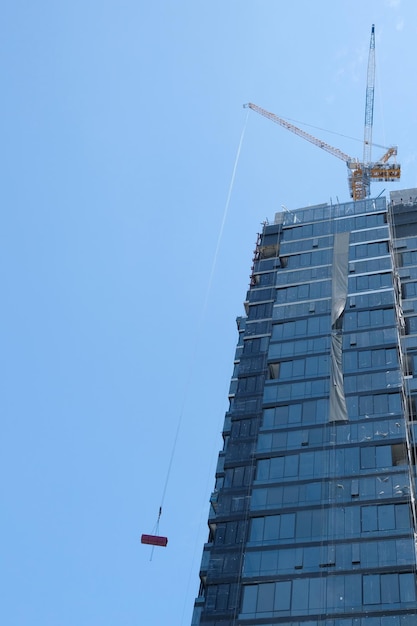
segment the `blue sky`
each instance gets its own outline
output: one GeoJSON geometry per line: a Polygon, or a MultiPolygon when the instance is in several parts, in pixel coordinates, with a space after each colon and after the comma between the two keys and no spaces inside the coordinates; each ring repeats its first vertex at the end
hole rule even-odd
{"type": "Polygon", "coordinates": [[[198,583],[198,568],[207,531],[206,522],[237,336],[234,318],[242,313],[254,245],[262,222],[286,205],[289,209],[348,197],[345,164],[252,112],[248,116],[242,104],[251,100],[277,114],[341,133],[335,136],[310,128],[306,129],[353,156],[362,156],[362,144],[346,137],[363,138],[366,70],[371,23],[375,23],[377,75],[373,141],[385,145],[398,144],[403,173],[399,188],[416,187],[416,88],[417,6],[414,0],[321,1],[231,0],[227,2],[99,0],[16,0],[4,4],[0,28],[2,209],[0,230],[1,314],[1,530],[0,618],[7,626],[166,626],[189,626],[198,583]],[[140,544],[140,534],[152,531],[157,517],[179,419],[181,424],[166,493],[159,532],[169,537],[168,548],[153,551],[140,544]],[[247,118],[231,199],[224,213],[238,145],[247,118]],[[223,219],[224,229],[213,265],[223,219]]]}

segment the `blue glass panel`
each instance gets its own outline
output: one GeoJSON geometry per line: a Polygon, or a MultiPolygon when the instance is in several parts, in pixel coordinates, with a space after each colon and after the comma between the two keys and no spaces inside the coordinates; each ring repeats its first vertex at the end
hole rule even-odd
{"type": "Polygon", "coordinates": [[[295,514],[286,514],[281,516],[280,538],[290,538],[294,537],[295,531],[295,514]]]}
{"type": "Polygon", "coordinates": [[[376,454],[375,461],[378,468],[388,467],[392,466],[392,461],[391,446],[377,446],[375,450],[376,454]]]}
{"type": "Polygon", "coordinates": [[[326,578],[311,578],[309,586],[309,607],[310,611],[317,610],[325,611],[326,585],[326,578]]]}
{"type": "Polygon", "coordinates": [[[281,505],[283,496],[283,491],[282,487],[273,487],[267,489],[267,504],[268,508],[277,507],[281,505]]]}
{"type": "Polygon", "coordinates": [[[251,506],[254,510],[265,507],[267,498],[268,490],[266,489],[254,489],[252,493],[251,506]]]}
{"type": "Polygon", "coordinates": [[[322,483],[309,483],[306,485],[305,494],[306,502],[307,502],[311,503],[320,501],[322,493],[321,484],[322,483]]]}
{"type": "Polygon", "coordinates": [[[296,455],[290,455],[285,457],[285,465],[284,476],[286,477],[290,477],[297,476],[298,472],[298,456],[296,455]]]}
{"type": "Polygon", "coordinates": [[[396,528],[403,529],[410,528],[411,523],[410,516],[410,510],[408,504],[397,504],[395,507],[396,528]]]}
{"type": "Polygon", "coordinates": [[[345,578],[344,595],[344,605],[349,611],[354,608],[362,606],[362,578],[360,574],[355,574],[345,578]]]}
{"type": "Polygon", "coordinates": [[[276,574],[278,569],[278,550],[269,550],[261,553],[261,568],[260,570],[262,575],[269,575],[276,574]]]}
{"type": "Polygon", "coordinates": [[[251,522],[250,541],[261,541],[263,538],[264,520],[263,516],[258,518],[252,518],[251,522]]]}
{"type": "Polygon", "coordinates": [[[291,597],[291,581],[284,581],[282,582],[277,582],[276,584],[274,606],[274,611],[287,611],[290,609],[291,597]]]}
{"type": "Polygon", "coordinates": [[[279,571],[282,573],[286,572],[293,573],[294,569],[294,549],[281,549],[279,552],[279,571]]]}
{"type": "Polygon", "coordinates": [[[385,574],[381,576],[381,596],[383,604],[389,604],[398,603],[400,600],[398,578],[398,574],[385,574]]]}
{"type": "Polygon", "coordinates": [[[259,460],[257,464],[257,479],[260,480],[267,480],[269,477],[269,460],[259,460]]]}
{"type": "Polygon", "coordinates": [[[383,542],[378,542],[378,546],[379,566],[391,566],[397,564],[397,547],[395,541],[385,541],[383,542]]]}
{"type": "Polygon", "coordinates": [[[400,596],[401,602],[411,602],[415,601],[416,597],[416,593],[415,578],[414,574],[410,573],[399,574],[400,596]]]}
{"type": "Polygon", "coordinates": [[[280,525],[281,515],[273,515],[265,517],[264,534],[263,539],[266,541],[273,541],[278,539],[280,535],[280,525]]]}
{"type": "Polygon", "coordinates": [[[368,542],[361,545],[361,563],[367,568],[374,568],[378,566],[378,542],[368,542]]]}
{"type": "Polygon", "coordinates": [[[327,578],[327,608],[333,611],[343,609],[344,605],[344,598],[345,594],[344,587],[344,577],[338,576],[331,576],[327,578]]]}
{"type": "MultiPolygon", "coordinates": [[[[271,459],[270,464],[270,473],[269,478],[274,479],[282,477],[284,474],[284,457],[275,457],[271,459]]],[[[285,459],[285,463],[286,465],[286,461],[285,459]]]]}
{"type": "Polygon", "coordinates": [[[311,535],[312,525],[312,519],[313,511],[300,511],[297,513],[296,524],[296,538],[308,537],[311,535]]]}
{"type": "Polygon", "coordinates": [[[289,411],[288,422],[290,424],[296,424],[301,421],[302,404],[293,404],[289,407],[289,411]]]}
{"type": "Polygon", "coordinates": [[[244,589],[243,598],[242,613],[247,613],[254,614],[256,611],[257,600],[258,590],[258,585],[251,585],[249,586],[245,586],[244,589]]]}
{"type": "Polygon", "coordinates": [[[256,609],[258,613],[269,613],[273,611],[274,601],[275,583],[267,583],[265,584],[260,584],[258,588],[257,609],[256,609]]]}
{"type": "Polygon", "coordinates": [[[380,589],[380,576],[375,574],[368,575],[363,575],[363,604],[379,604],[381,600],[380,589]]]}
{"type": "Polygon", "coordinates": [[[259,575],[261,558],[261,553],[257,552],[253,552],[247,551],[245,555],[244,568],[244,572],[245,576],[254,576],[259,575]]]}
{"type": "Polygon", "coordinates": [[[388,505],[380,505],[378,508],[378,530],[387,530],[395,528],[395,509],[393,503],[388,505]]]}
{"type": "Polygon", "coordinates": [[[361,524],[362,532],[371,532],[377,530],[378,526],[377,515],[377,506],[365,506],[361,508],[361,524]]]}
{"type": "Polygon", "coordinates": [[[313,476],[314,466],[314,460],[315,452],[306,452],[300,455],[300,460],[299,475],[304,477],[309,476],[313,476]]]}
{"type": "Polygon", "coordinates": [[[293,612],[304,610],[308,608],[308,603],[309,597],[307,589],[308,580],[297,579],[293,581],[292,590],[292,598],[291,607],[293,612]]]}

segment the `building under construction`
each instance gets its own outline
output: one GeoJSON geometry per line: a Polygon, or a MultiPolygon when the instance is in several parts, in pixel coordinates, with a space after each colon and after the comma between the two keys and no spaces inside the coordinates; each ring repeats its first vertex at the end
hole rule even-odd
{"type": "Polygon", "coordinates": [[[238,340],[223,432],[224,446],[219,456],[208,521],[209,533],[201,561],[200,586],[192,620],[192,626],[413,626],[417,625],[416,569],[416,507],[415,503],[417,363],[417,189],[392,192],[390,198],[377,197],[333,205],[325,204],[277,214],[273,224],[265,224],[258,238],[245,305],[246,315],[237,319],[238,340]]]}

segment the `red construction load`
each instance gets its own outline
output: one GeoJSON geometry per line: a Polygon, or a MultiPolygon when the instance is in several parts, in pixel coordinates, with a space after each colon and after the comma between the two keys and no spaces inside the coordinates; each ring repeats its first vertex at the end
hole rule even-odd
{"type": "Polygon", "coordinates": [[[141,539],[141,543],[143,544],[147,544],[157,546],[166,547],[168,542],[168,538],[167,537],[159,536],[154,535],[142,534],[141,539]]]}

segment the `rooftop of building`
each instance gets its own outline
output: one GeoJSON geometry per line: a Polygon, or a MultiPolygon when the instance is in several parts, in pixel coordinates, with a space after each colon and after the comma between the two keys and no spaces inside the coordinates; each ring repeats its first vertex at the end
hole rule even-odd
{"type": "MultiPolygon", "coordinates": [[[[386,203],[386,197],[380,195],[374,198],[367,198],[356,202],[352,201],[341,203],[324,203],[290,210],[282,204],[283,211],[275,213],[274,224],[291,225],[323,220],[327,219],[331,217],[353,215],[361,213],[370,213],[385,209],[386,203]]],[[[414,211],[417,206],[417,188],[390,191],[390,203],[395,208],[395,212],[407,212],[414,211]]]]}

